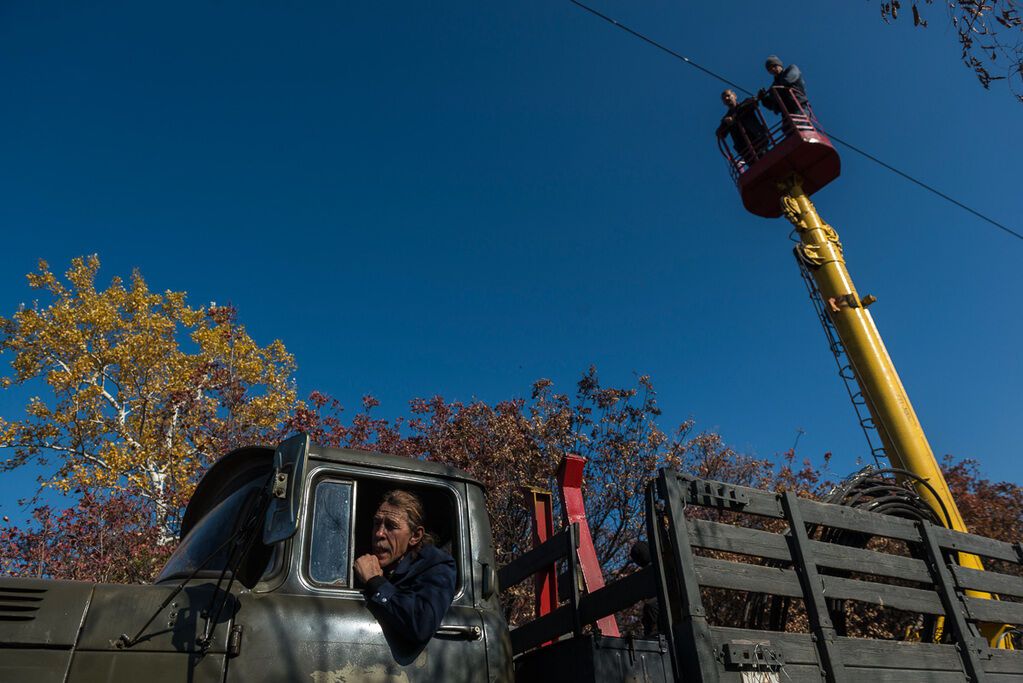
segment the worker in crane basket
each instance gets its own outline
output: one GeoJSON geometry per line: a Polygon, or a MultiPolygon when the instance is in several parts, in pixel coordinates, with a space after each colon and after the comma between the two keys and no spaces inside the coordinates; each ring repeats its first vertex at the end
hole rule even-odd
{"type": "Polygon", "coordinates": [[[798,113],[807,106],[806,85],[799,68],[794,64],[785,67],[780,59],[775,55],[770,55],[765,62],[765,68],[773,77],[771,90],[761,89],[758,94],[758,99],[767,109],[784,116],[785,113],[794,114],[798,113]],[[777,93],[777,100],[773,93],[777,93]]]}
{"type": "Polygon", "coordinates": [[[758,112],[756,99],[747,98],[739,103],[736,93],[728,88],[721,93],[721,100],[728,109],[716,131],[717,138],[723,138],[727,135],[731,137],[733,147],[745,165],[750,165],[766,151],[768,140],[768,130],[758,112]]]}
{"type": "Polygon", "coordinates": [[[372,552],[356,558],[354,568],[357,578],[362,582],[370,609],[387,632],[398,636],[415,649],[423,648],[434,635],[452,602],[456,590],[457,574],[454,560],[451,555],[436,547],[432,536],[424,527],[425,511],[420,498],[414,493],[403,490],[392,490],[382,496],[372,522],[372,552]]]}

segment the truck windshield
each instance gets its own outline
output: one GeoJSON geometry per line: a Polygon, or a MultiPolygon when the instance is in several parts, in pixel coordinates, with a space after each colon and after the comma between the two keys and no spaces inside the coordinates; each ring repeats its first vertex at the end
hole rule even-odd
{"type": "Polygon", "coordinates": [[[201,519],[181,542],[166,564],[157,581],[189,575],[193,572],[205,561],[202,571],[220,572],[224,569],[233,544],[226,542],[235,531],[240,522],[238,518],[240,511],[249,495],[263,484],[261,478],[236,490],[201,519]]]}

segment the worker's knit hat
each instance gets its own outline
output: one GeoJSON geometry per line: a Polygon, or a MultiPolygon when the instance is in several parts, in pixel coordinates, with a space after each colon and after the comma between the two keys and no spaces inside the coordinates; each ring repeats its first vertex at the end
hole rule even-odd
{"type": "Polygon", "coordinates": [[[771,55],[766,58],[765,67],[770,67],[775,65],[779,66],[783,66],[783,62],[775,55],[771,55]]]}

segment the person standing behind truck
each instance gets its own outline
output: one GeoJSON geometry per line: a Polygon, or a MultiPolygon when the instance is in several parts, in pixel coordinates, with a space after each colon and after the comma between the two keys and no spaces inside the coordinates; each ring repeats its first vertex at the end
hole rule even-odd
{"type": "Polygon", "coordinates": [[[447,553],[435,546],[433,539],[424,526],[424,507],[418,496],[405,490],[392,490],[383,495],[375,513],[372,526],[372,552],[358,557],[354,565],[355,574],[362,583],[371,610],[383,626],[418,648],[425,646],[435,633],[452,602],[456,590],[457,576],[454,559],[447,553]]]}

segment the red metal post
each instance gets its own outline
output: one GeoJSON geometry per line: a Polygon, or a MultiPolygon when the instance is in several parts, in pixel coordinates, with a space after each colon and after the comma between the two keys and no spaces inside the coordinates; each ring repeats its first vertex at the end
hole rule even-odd
{"type": "MultiPolygon", "coordinates": [[[[566,524],[579,523],[579,541],[578,556],[586,591],[592,593],[605,585],[588,524],[581,487],[586,458],[572,454],[564,456],[559,466],[557,477],[566,524]]],[[[610,615],[597,620],[597,628],[605,636],[621,637],[614,615],[610,615]]]]}
{"type": "MultiPolygon", "coordinates": [[[[545,542],[553,536],[553,505],[551,492],[535,488],[526,488],[524,492],[526,503],[531,515],[534,548],[545,542]]],[[[539,617],[549,613],[557,607],[558,603],[557,575],[556,564],[552,564],[548,569],[535,575],[535,616],[539,617]]]]}

